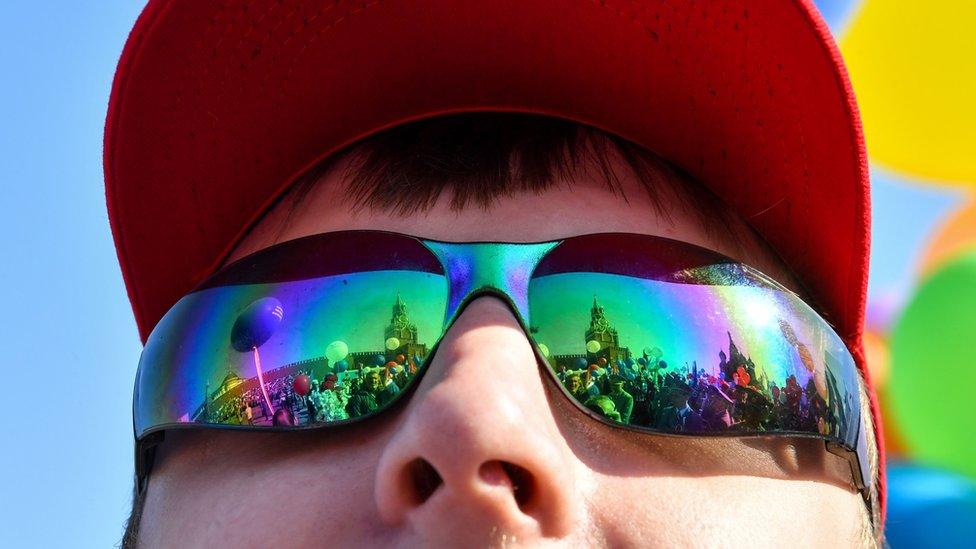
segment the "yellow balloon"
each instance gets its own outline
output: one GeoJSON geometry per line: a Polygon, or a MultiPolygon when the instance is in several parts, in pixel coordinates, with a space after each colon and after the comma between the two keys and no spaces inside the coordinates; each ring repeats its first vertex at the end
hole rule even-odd
{"type": "Polygon", "coordinates": [[[976,0],[945,0],[938,2],[911,0],[865,0],[840,43],[860,106],[869,156],[877,164],[922,178],[976,187],[976,39],[973,24],[976,19],[976,0]]]}

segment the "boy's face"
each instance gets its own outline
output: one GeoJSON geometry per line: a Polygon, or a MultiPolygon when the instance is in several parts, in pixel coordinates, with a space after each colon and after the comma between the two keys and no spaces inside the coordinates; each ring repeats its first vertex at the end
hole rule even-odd
{"type": "MultiPolygon", "coordinates": [[[[482,296],[469,305],[444,338],[410,401],[373,419],[335,430],[271,434],[208,430],[169,432],[152,474],[139,539],[148,546],[284,546],[507,546],[563,543],[574,546],[788,545],[804,539],[828,546],[852,545],[857,540],[863,503],[848,487],[847,465],[826,452],[822,441],[798,439],[704,439],[645,435],[612,428],[594,421],[572,405],[540,368],[533,350],[509,308],[498,299],[482,296]]],[[[430,211],[409,215],[353,209],[344,201],[341,169],[334,170],[295,207],[288,198],[266,215],[234,252],[233,260],[284,240],[348,228],[385,230],[444,240],[540,241],[580,234],[617,231],[665,236],[710,248],[754,265],[787,286],[793,285],[781,264],[745,231],[741,247],[721,231],[707,231],[676,197],[662,193],[670,219],[659,215],[635,179],[619,161],[617,170],[626,198],[608,192],[600,176],[581,176],[543,193],[505,197],[489,210],[450,211],[450,196],[443,196],[430,211]]]]}

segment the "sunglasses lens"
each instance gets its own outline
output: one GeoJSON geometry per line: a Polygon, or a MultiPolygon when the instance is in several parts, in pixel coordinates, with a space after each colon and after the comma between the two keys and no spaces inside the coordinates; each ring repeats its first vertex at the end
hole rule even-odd
{"type": "Polygon", "coordinates": [[[861,411],[856,366],[842,341],[817,314],[794,295],[744,265],[718,261],[707,254],[693,259],[658,250],[663,262],[654,265],[631,261],[621,268],[628,255],[609,247],[596,254],[591,250],[555,253],[551,262],[541,265],[529,286],[530,322],[534,340],[567,391],[577,403],[605,420],[655,432],[699,434],[763,434],[776,433],[824,436],[856,449],[861,411]],[[604,260],[618,254],[620,261],[604,260]]]}
{"type": "Polygon", "coordinates": [[[323,275],[305,279],[220,285],[199,290],[180,300],[160,322],[148,340],[141,359],[135,394],[135,424],[137,436],[155,428],[185,423],[266,427],[279,426],[304,426],[340,422],[374,414],[395,402],[400,392],[407,389],[442,332],[447,296],[446,278],[441,273],[415,269],[416,262],[407,265],[397,262],[391,268],[323,275]]]}

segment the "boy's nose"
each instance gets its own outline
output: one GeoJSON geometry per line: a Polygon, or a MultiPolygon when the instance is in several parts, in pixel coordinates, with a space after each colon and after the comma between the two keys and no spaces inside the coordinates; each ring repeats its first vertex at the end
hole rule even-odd
{"type": "Polygon", "coordinates": [[[443,339],[419,387],[405,409],[402,426],[390,440],[379,461],[374,495],[383,521],[405,527],[426,542],[469,540],[473,542],[501,541],[511,535],[521,543],[543,537],[558,537],[569,533],[575,486],[572,454],[555,424],[534,352],[510,310],[498,299],[483,296],[470,304],[443,339]]]}

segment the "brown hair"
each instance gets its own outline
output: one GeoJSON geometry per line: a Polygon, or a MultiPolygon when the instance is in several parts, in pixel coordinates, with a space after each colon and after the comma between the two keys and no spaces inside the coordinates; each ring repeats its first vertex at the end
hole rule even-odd
{"type": "Polygon", "coordinates": [[[701,226],[711,237],[720,234],[738,247],[740,234],[733,212],[707,188],[653,152],[630,141],[593,127],[558,118],[518,113],[492,112],[457,114],[421,120],[395,127],[369,137],[328,158],[305,173],[282,199],[292,203],[281,225],[287,225],[296,208],[324,175],[347,159],[342,179],[346,184],[346,197],[354,209],[381,209],[399,216],[429,210],[443,193],[450,192],[452,209],[458,211],[472,207],[488,209],[500,198],[521,193],[543,193],[557,185],[594,170],[610,192],[627,199],[613,166],[612,156],[618,155],[637,178],[658,214],[669,220],[673,217],[671,197],[699,220],[701,226]]]}

